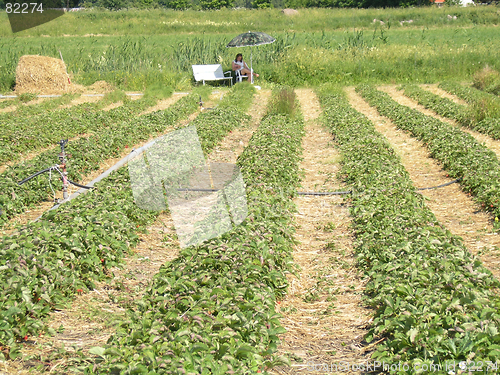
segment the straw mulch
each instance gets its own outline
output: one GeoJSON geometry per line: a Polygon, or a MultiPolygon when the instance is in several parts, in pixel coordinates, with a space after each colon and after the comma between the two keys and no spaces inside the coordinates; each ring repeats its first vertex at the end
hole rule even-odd
{"type": "MultiPolygon", "coordinates": [[[[0,232],[0,234],[11,235],[15,233],[16,231],[15,227],[19,225],[24,225],[37,218],[54,205],[55,204],[51,201],[39,203],[37,207],[27,211],[24,213],[13,218],[0,232]]],[[[141,147],[153,139],[155,137],[151,137],[147,140],[135,145],[129,145],[129,147],[121,152],[120,156],[116,158],[111,158],[104,161],[101,164],[98,170],[86,176],[81,183],[85,185],[96,178],[110,168],[125,156],[129,154],[132,149],[136,149],[141,147]]],[[[181,125],[192,121],[200,113],[195,111],[188,119],[181,122],[181,125]]],[[[79,188],[70,185],[68,194],[70,195],[79,189],[79,188]]],[[[56,199],[62,199],[62,191],[56,191],[56,199]]],[[[86,134],[72,139],[76,139],[87,135],[86,134]]],[[[31,157],[37,156],[36,154],[32,154],[31,157]]],[[[1,166],[0,168],[5,168],[5,166],[1,166]]],[[[169,129],[165,132],[173,130],[169,129]]],[[[69,158],[69,163],[72,161],[69,158]]]]}
{"type": "MultiPolygon", "coordinates": [[[[500,278],[500,250],[500,235],[494,232],[492,224],[493,219],[491,215],[483,211],[473,200],[470,196],[462,191],[458,183],[438,189],[420,191],[422,195],[428,199],[426,203],[435,215],[439,222],[454,234],[460,236],[471,253],[479,256],[483,263],[493,274],[496,278],[500,278]]],[[[347,88],[348,93],[351,104],[357,110],[365,114],[374,124],[377,130],[386,137],[401,159],[413,182],[416,187],[432,187],[448,182],[452,180],[437,161],[431,158],[427,148],[419,141],[397,128],[390,120],[379,115],[377,111],[366,103],[352,88],[347,88]]],[[[420,110],[421,108],[393,87],[386,87],[382,88],[401,104],[409,105],[420,110]]]]}
{"type": "Polygon", "coordinates": [[[442,89],[438,87],[438,84],[422,84],[421,87],[435,94],[449,99],[453,101],[458,104],[466,106],[469,104],[462,99],[455,95],[449,93],[442,89]]]}
{"type": "MultiPolygon", "coordinates": [[[[24,354],[47,354],[54,351],[54,347],[64,344],[70,352],[72,345],[86,352],[93,346],[103,346],[114,330],[113,319],[124,319],[126,308],[135,300],[139,299],[152,278],[158,271],[161,265],[177,257],[179,249],[179,243],[176,236],[172,219],[169,214],[162,213],[155,222],[148,229],[148,234],[140,234],[140,244],[133,250],[135,255],[125,258],[126,265],[124,269],[115,268],[111,270],[115,276],[110,283],[99,283],[96,289],[77,297],[70,308],[61,311],[51,312],[49,320],[49,326],[56,330],[62,325],[65,329],[52,338],[44,337],[38,339],[38,347],[28,346],[23,350],[24,354]]],[[[117,162],[121,158],[115,158],[104,161],[99,170],[86,177],[84,183],[93,179],[117,162]]],[[[186,120],[181,122],[181,126],[193,121],[200,112],[195,112],[186,120]]],[[[63,367],[66,360],[62,358],[50,364],[63,367]]],[[[150,140],[133,146],[139,148],[150,140]]],[[[129,152],[130,148],[121,155],[122,157],[129,152]]]]}
{"type": "MultiPolygon", "coordinates": [[[[287,356],[291,361],[291,367],[283,366],[271,369],[273,374],[293,374],[305,372],[314,374],[327,372],[322,368],[344,361],[353,365],[367,362],[374,345],[368,345],[363,340],[372,318],[373,311],[363,305],[362,299],[364,284],[355,265],[349,210],[340,196],[298,196],[295,201],[298,211],[295,218],[297,227],[296,239],[300,241],[293,254],[294,263],[301,267],[298,277],[289,274],[288,280],[290,284],[287,297],[276,306],[278,312],[284,317],[280,320],[287,332],[280,336],[279,354],[287,356]]],[[[301,165],[305,172],[305,177],[302,182],[302,191],[328,191],[345,190],[345,186],[337,180],[340,156],[334,147],[331,134],[319,124],[320,105],[312,90],[305,89],[296,91],[306,122],[306,133],[303,143],[303,161],[301,165]]]]}
{"type": "MultiPolygon", "coordinates": [[[[401,104],[417,110],[428,116],[430,116],[456,127],[460,128],[461,131],[468,133],[474,137],[478,142],[486,145],[486,147],[493,151],[500,159],[500,140],[496,140],[488,136],[465,127],[460,126],[456,121],[439,115],[433,111],[425,108],[412,99],[407,97],[393,86],[381,86],[380,89],[386,92],[401,104]]],[[[440,91],[434,90],[436,94],[440,91]]]]}
{"type": "Polygon", "coordinates": [[[251,106],[249,112],[252,118],[250,122],[247,126],[234,130],[223,139],[221,143],[217,145],[211,154],[207,156],[208,160],[213,163],[215,162],[228,163],[236,163],[237,158],[248,144],[253,132],[257,129],[261,119],[265,112],[268,101],[271,95],[271,90],[262,90],[257,93],[251,106]]]}

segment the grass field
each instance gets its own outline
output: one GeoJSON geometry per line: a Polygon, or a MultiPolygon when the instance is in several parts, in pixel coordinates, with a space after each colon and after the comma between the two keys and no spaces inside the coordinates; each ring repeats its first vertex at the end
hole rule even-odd
{"type": "Polygon", "coordinates": [[[69,71],[77,82],[88,85],[102,78],[125,90],[140,90],[154,82],[160,82],[180,90],[190,88],[192,76],[190,66],[194,64],[221,63],[227,71],[235,54],[241,51],[249,61],[250,49],[229,49],[224,46],[237,34],[250,30],[260,30],[271,34],[278,40],[273,44],[252,49],[255,70],[262,74],[261,81],[296,86],[309,86],[327,82],[346,84],[369,82],[381,83],[434,82],[445,79],[468,80],[472,74],[487,64],[494,68],[499,68],[498,35],[499,11],[495,6],[473,8],[441,8],[366,10],[302,10],[298,17],[286,17],[277,10],[248,10],[208,12],[139,11],[103,12],[92,11],[66,15],[42,26],[14,35],[10,32],[5,12],[0,14],[3,19],[0,44],[0,91],[5,92],[12,88],[18,59],[24,54],[37,54],[58,57],[61,50],[69,71]],[[373,19],[384,20],[385,24],[373,23],[373,19]],[[450,20],[447,15],[458,15],[456,20],[450,20]],[[413,23],[399,24],[404,20],[413,20],[413,23]]]}

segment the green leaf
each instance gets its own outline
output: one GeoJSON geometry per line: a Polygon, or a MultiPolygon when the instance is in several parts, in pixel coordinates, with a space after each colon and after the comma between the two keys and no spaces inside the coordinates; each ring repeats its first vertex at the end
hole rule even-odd
{"type": "Polygon", "coordinates": [[[89,353],[92,354],[96,355],[100,357],[104,358],[104,354],[106,350],[106,349],[102,347],[93,347],[89,349],[89,353]]]}

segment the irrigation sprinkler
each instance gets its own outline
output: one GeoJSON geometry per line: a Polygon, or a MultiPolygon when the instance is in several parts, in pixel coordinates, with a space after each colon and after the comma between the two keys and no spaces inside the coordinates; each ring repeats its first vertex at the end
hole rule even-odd
{"type": "Polygon", "coordinates": [[[69,184],[82,188],[89,189],[93,188],[90,186],[85,186],[72,181],[67,178],[68,173],[66,168],[67,164],[67,159],[70,155],[66,154],[65,147],[68,143],[68,139],[60,140],[58,143],[61,149],[61,153],[58,155],[60,164],[56,164],[35,173],[19,182],[18,183],[19,187],[20,186],[34,178],[44,173],[49,173],[49,185],[54,195],[54,203],[56,204],[61,202],[55,198],[55,193],[51,184],[52,170],[60,174],[63,185],[63,200],[66,200],[68,197],[68,190],[69,184]]]}

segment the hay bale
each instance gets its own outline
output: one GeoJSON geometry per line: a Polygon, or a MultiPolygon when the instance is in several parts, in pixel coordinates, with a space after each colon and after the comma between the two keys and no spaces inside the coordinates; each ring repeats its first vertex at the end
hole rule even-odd
{"type": "Polygon", "coordinates": [[[281,11],[281,12],[287,16],[299,15],[298,14],[300,13],[297,10],[288,8],[286,8],[281,11]]]}
{"type": "Polygon", "coordinates": [[[93,84],[88,87],[89,92],[100,93],[106,93],[111,92],[115,90],[114,86],[106,82],[101,80],[102,81],[97,81],[93,84]]]}
{"type": "Polygon", "coordinates": [[[59,59],[44,56],[30,55],[25,55],[20,58],[16,71],[16,83],[15,90],[16,94],[27,93],[58,94],[72,91],[72,85],[69,84],[69,77],[66,71],[66,67],[63,61],[59,59]]]}

